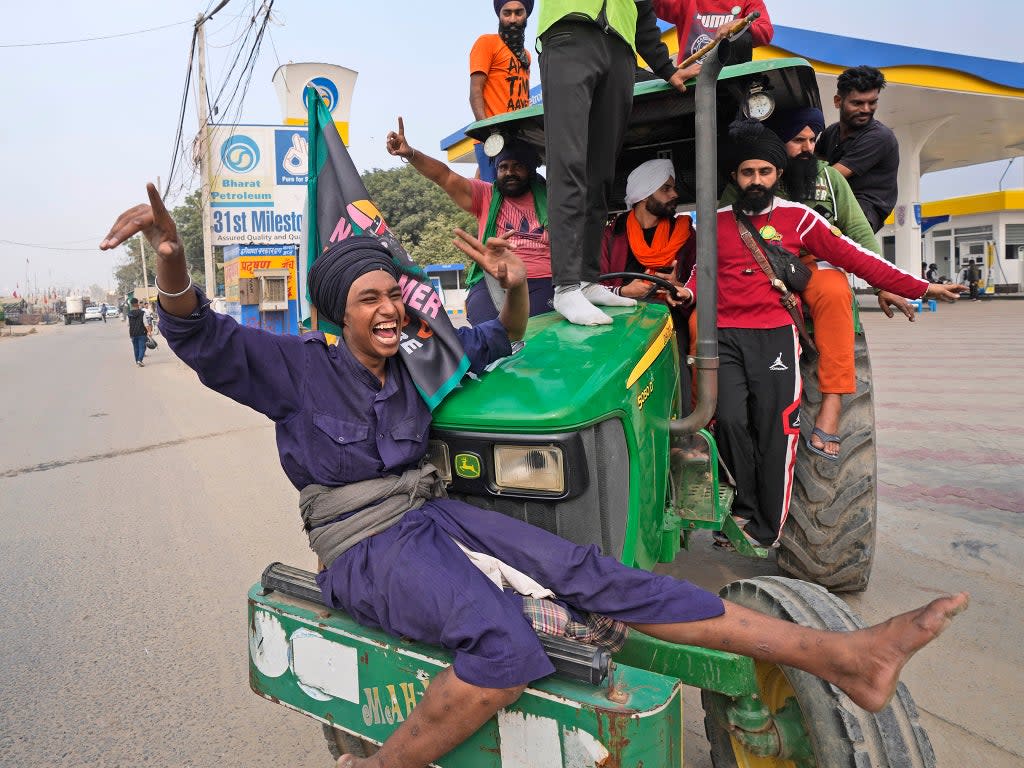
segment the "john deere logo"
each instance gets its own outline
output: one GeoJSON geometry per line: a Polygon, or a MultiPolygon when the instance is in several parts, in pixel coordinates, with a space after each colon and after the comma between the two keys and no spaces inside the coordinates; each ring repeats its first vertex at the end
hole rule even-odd
{"type": "Polygon", "coordinates": [[[475,479],[481,477],[481,465],[479,456],[468,453],[460,453],[455,456],[454,466],[457,475],[463,478],[470,479],[475,479]]]}

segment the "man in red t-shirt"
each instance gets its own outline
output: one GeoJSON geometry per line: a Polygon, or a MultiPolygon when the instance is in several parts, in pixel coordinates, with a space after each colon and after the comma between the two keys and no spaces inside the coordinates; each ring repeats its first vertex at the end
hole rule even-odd
{"type": "MultiPolygon", "coordinates": [[[[494,0],[494,8],[499,20],[498,33],[481,35],[474,44],[470,53],[470,104],[475,121],[527,107],[530,100],[530,54],[525,49],[525,30],[527,19],[534,7],[534,0],[494,0]]],[[[481,180],[492,183],[495,179],[495,170],[490,158],[484,154],[482,144],[476,143],[475,148],[481,180]]]]}
{"type": "MultiPolygon", "coordinates": [[[[540,163],[536,152],[522,140],[510,140],[495,158],[496,181],[489,183],[461,176],[439,161],[411,147],[405,137],[403,120],[399,116],[397,132],[388,132],[385,145],[389,153],[406,161],[424,176],[442,188],[456,205],[476,217],[479,225],[478,236],[483,242],[494,236],[503,238],[513,245],[527,272],[531,316],[549,311],[553,295],[549,239],[547,221],[547,188],[544,180],[536,171],[540,163]]],[[[497,317],[499,310],[495,303],[503,300],[500,293],[490,290],[481,270],[471,267],[465,282],[470,288],[466,301],[467,319],[474,326],[497,317]]]]}
{"type": "MultiPolygon", "coordinates": [[[[787,150],[779,137],[757,120],[747,119],[731,124],[732,153],[727,163],[741,195],[735,205],[718,210],[718,336],[720,360],[716,433],[721,455],[736,480],[736,495],[731,514],[750,539],[767,547],[777,544],[788,513],[796,456],[801,430],[800,339],[791,316],[780,302],[781,297],[741,237],[736,211],[743,211],[764,240],[795,254],[804,249],[882,289],[912,299],[928,297],[951,301],[959,297],[959,292],[899,270],[877,254],[847,238],[809,207],[776,196],[777,185],[787,162],[787,150]]],[[[683,290],[684,298],[691,300],[698,288],[694,272],[683,290]]]]}
{"type": "Polygon", "coordinates": [[[737,63],[751,60],[753,48],[770,44],[774,31],[763,0],[652,0],[657,17],[676,25],[679,50],[677,59],[680,63],[711,41],[724,37],[729,27],[736,21],[756,11],[762,14],[744,33],[732,41],[730,63],[737,63]]]}

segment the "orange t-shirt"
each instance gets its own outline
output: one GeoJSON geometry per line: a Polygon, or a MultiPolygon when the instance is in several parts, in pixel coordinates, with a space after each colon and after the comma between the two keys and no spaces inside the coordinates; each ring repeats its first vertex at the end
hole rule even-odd
{"type": "MultiPolygon", "coordinates": [[[[489,117],[529,106],[530,94],[529,69],[523,67],[519,60],[497,34],[481,35],[472,47],[470,55],[470,73],[482,73],[486,75],[483,93],[486,117],[489,117]]],[[[527,59],[532,60],[528,51],[527,59]]]]}

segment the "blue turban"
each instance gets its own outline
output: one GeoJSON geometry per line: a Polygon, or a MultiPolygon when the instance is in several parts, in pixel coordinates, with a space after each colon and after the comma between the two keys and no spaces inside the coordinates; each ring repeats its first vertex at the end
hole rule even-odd
{"type": "Polygon", "coordinates": [[[766,121],[766,125],[785,143],[789,142],[806,127],[810,127],[816,136],[822,133],[825,128],[825,121],[821,109],[813,107],[805,107],[791,110],[777,111],[766,121]]]}
{"type": "Polygon", "coordinates": [[[504,146],[497,156],[493,157],[493,163],[496,168],[503,160],[514,160],[522,164],[531,171],[535,171],[540,165],[540,159],[535,149],[523,140],[516,138],[506,140],[504,146]]]}

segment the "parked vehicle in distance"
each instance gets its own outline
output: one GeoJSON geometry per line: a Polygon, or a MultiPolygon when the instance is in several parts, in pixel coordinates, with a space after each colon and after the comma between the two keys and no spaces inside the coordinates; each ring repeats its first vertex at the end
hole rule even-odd
{"type": "Polygon", "coordinates": [[[106,317],[115,319],[119,317],[120,313],[119,309],[115,306],[107,305],[106,312],[106,317]]]}
{"type": "Polygon", "coordinates": [[[68,296],[65,300],[65,306],[64,321],[67,326],[74,322],[79,322],[84,323],[87,318],[84,311],[84,299],[80,296],[68,296]]]}
{"type": "Polygon", "coordinates": [[[97,305],[92,305],[85,308],[84,315],[84,321],[95,320],[101,320],[103,316],[101,307],[97,305]]]}

